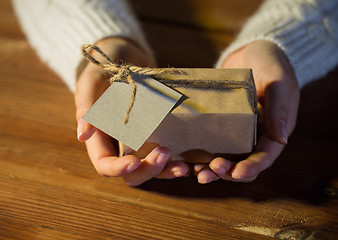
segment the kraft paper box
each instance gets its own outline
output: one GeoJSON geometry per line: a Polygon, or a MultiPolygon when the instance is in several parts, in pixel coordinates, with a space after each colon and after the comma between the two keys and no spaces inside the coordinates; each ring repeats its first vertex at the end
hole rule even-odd
{"type": "Polygon", "coordinates": [[[131,87],[126,83],[114,82],[86,114],[83,118],[90,123],[119,141],[119,156],[130,154],[143,158],[154,148],[159,145],[169,148],[172,152],[172,160],[181,160],[187,162],[208,162],[215,156],[226,154],[243,154],[250,153],[256,143],[257,111],[257,98],[251,69],[177,69],[182,74],[162,73],[150,76],[152,77],[137,74],[133,75],[136,85],[136,94],[133,106],[130,111],[128,123],[123,124],[123,118],[130,102],[131,87]]]}

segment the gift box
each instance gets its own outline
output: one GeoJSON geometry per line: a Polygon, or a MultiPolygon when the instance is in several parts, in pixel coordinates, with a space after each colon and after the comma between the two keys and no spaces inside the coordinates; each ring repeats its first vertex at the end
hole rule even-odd
{"type": "Polygon", "coordinates": [[[255,87],[251,69],[175,69],[175,71],[160,71],[152,75],[132,74],[136,92],[132,95],[134,100],[130,101],[132,90],[131,83],[115,81],[86,114],[83,118],[90,123],[113,137],[119,141],[119,156],[130,154],[143,158],[154,148],[159,145],[169,148],[172,153],[172,160],[179,160],[196,163],[207,163],[217,156],[228,154],[236,155],[250,153],[253,149],[256,143],[257,113],[257,100],[255,87]],[[124,121],[126,113],[129,105],[128,121],[124,121]]]}

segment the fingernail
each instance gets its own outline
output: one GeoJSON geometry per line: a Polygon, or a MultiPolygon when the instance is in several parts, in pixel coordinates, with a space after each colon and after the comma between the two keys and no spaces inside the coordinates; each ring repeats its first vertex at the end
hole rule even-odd
{"type": "Polygon", "coordinates": [[[198,182],[202,184],[207,184],[215,180],[211,179],[207,179],[203,181],[198,182]]]}
{"type": "Polygon", "coordinates": [[[84,120],[82,119],[80,119],[78,123],[77,132],[77,137],[79,141],[80,139],[80,138],[84,131],[83,127],[84,125],[84,120]]]}
{"type": "Polygon", "coordinates": [[[175,171],[171,173],[176,177],[182,177],[184,174],[182,172],[178,171],[175,171]]]}
{"type": "Polygon", "coordinates": [[[239,174],[235,172],[234,171],[231,175],[232,178],[238,180],[242,179],[242,176],[239,174]]]}
{"type": "Polygon", "coordinates": [[[280,125],[281,139],[285,146],[287,144],[288,136],[288,132],[286,124],[286,121],[284,120],[280,120],[280,125]]]}
{"type": "Polygon", "coordinates": [[[172,171],[172,175],[176,177],[180,177],[185,176],[185,172],[184,174],[179,167],[176,167],[171,170],[172,171]]]}
{"type": "Polygon", "coordinates": [[[206,166],[203,164],[195,164],[193,167],[195,172],[199,172],[206,166]]]}
{"type": "Polygon", "coordinates": [[[136,164],[133,162],[129,163],[129,165],[127,167],[127,171],[130,172],[134,171],[138,166],[136,165],[138,164],[136,164]]]}
{"type": "Polygon", "coordinates": [[[160,165],[164,165],[168,160],[170,156],[169,154],[160,153],[156,161],[157,164],[160,165]]]}
{"type": "Polygon", "coordinates": [[[226,169],[225,168],[221,166],[216,166],[218,167],[212,168],[213,171],[219,175],[224,175],[226,171],[226,169]]]}

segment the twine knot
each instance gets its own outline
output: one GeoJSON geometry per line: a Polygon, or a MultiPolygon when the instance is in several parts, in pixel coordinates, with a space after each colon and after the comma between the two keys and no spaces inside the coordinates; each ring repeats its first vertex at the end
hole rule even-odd
{"type": "Polygon", "coordinates": [[[87,44],[82,45],[82,53],[88,60],[104,69],[110,76],[109,80],[111,84],[116,81],[123,82],[130,84],[132,88],[131,100],[125,115],[123,123],[126,124],[128,121],[130,112],[133,106],[135,100],[136,92],[136,86],[134,81],[132,78],[132,74],[135,73],[144,74],[150,76],[163,73],[165,72],[170,73],[182,73],[182,71],[174,69],[168,68],[159,69],[157,68],[138,67],[133,65],[120,65],[113,62],[99,47],[93,45],[87,44]],[[93,50],[97,52],[109,62],[107,63],[102,63],[95,58],[90,54],[89,50],[93,50]]]}

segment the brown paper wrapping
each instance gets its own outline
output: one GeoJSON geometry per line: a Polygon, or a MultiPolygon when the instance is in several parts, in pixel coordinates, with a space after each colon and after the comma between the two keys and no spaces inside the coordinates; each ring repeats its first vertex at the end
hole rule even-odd
{"type": "Polygon", "coordinates": [[[169,148],[172,153],[172,160],[181,160],[186,162],[201,163],[206,163],[216,156],[226,154],[245,154],[251,152],[256,142],[257,112],[257,101],[251,69],[179,69],[186,74],[159,74],[151,77],[156,79],[175,80],[189,80],[236,81],[249,83],[254,88],[216,89],[175,87],[175,89],[187,97],[185,101],[169,113],[139,150],[136,152],[120,142],[120,155],[133,154],[139,157],[143,158],[155,147],[159,145],[169,148]]]}

